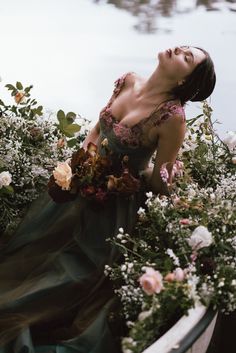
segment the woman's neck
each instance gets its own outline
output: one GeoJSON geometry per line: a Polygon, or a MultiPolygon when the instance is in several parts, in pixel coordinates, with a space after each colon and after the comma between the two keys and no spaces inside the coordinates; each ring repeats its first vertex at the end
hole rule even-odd
{"type": "Polygon", "coordinates": [[[152,100],[156,98],[158,96],[160,100],[164,100],[173,99],[174,97],[173,93],[171,93],[171,91],[174,86],[173,81],[169,81],[162,75],[161,71],[157,68],[151,75],[149,78],[145,79],[144,80],[139,86],[135,93],[138,99],[139,98],[143,98],[152,100]]]}

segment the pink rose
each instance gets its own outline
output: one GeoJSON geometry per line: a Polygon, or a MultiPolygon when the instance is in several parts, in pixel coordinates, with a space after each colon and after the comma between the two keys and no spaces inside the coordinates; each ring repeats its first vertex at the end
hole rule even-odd
{"type": "Polygon", "coordinates": [[[142,275],[139,279],[140,284],[142,288],[147,295],[151,295],[155,293],[160,293],[163,288],[162,277],[162,276],[159,271],[155,271],[153,268],[149,267],[146,268],[146,273],[142,275]]]}
{"type": "Polygon", "coordinates": [[[179,267],[175,269],[174,274],[175,280],[179,282],[183,281],[185,278],[185,272],[179,267]]]}

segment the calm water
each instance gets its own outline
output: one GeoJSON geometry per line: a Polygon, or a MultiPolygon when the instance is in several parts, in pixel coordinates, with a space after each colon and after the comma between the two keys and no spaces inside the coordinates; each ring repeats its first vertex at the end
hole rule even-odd
{"type": "MultiPolygon", "coordinates": [[[[72,110],[91,120],[95,123],[101,109],[107,102],[112,92],[114,80],[126,71],[134,71],[147,78],[154,70],[157,64],[157,55],[159,51],[178,44],[187,44],[201,46],[209,51],[215,63],[217,75],[217,86],[211,98],[211,104],[214,110],[214,119],[223,123],[215,127],[222,136],[227,130],[236,130],[234,102],[236,98],[235,58],[236,52],[236,1],[164,0],[155,1],[101,0],[42,0],[38,1],[26,0],[17,1],[13,0],[4,1],[0,0],[0,25],[1,41],[0,74],[3,81],[0,88],[0,97],[8,97],[3,87],[6,83],[13,83],[18,80],[27,85],[32,83],[34,87],[33,93],[44,106],[52,110],[64,109],[66,111],[72,110]]],[[[190,103],[186,109],[188,119],[200,112],[200,103],[190,103]]]]}

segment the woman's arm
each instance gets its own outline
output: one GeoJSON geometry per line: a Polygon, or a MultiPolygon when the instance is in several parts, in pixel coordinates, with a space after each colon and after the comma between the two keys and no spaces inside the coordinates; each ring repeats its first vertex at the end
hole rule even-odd
{"type": "Polygon", "coordinates": [[[95,143],[93,144],[97,144],[100,132],[100,125],[99,120],[96,124],[91,130],[86,137],[83,143],[82,147],[86,150],[89,143],[90,142],[95,143]]]}
{"type": "MultiPolygon", "coordinates": [[[[150,187],[150,190],[157,194],[168,195],[169,193],[166,183],[162,179],[160,175],[160,170],[161,166],[165,163],[170,162],[166,167],[170,176],[172,171],[173,164],[176,160],[177,155],[180,148],[183,142],[186,130],[186,123],[181,115],[174,115],[169,119],[164,122],[160,127],[160,132],[158,136],[158,144],[156,156],[154,165],[146,170],[143,174],[144,174],[148,187],[150,187]]],[[[168,181],[171,187],[172,181],[170,177],[168,181]]]]}

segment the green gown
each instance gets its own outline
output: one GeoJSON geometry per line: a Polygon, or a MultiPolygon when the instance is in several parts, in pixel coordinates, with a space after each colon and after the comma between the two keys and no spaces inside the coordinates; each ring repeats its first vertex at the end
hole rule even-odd
{"type": "MultiPolygon", "coordinates": [[[[100,207],[94,207],[91,201],[79,196],[73,201],[60,204],[54,202],[46,192],[34,202],[11,240],[0,251],[0,353],[120,353],[120,327],[112,315],[118,304],[112,288],[112,284],[104,274],[104,265],[111,265],[120,256],[117,248],[106,240],[117,235],[121,226],[125,232],[132,232],[136,222],[138,208],[144,205],[146,192],[145,187],[128,197],[117,194],[100,207]]],[[[144,130],[149,125],[155,126],[177,113],[185,116],[182,108],[175,100],[167,102],[142,121],[131,128],[120,123],[111,113],[111,104],[121,91],[127,75],[134,75],[128,72],[115,81],[115,87],[111,98],[100,114],[100,141],[107,138],[114,156],[119,160],[128,154],[132,173],[137,176],[140,170],[145,169],[157,145],[146,144],[144,130]]]]}

